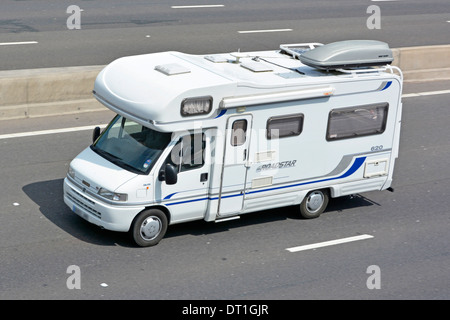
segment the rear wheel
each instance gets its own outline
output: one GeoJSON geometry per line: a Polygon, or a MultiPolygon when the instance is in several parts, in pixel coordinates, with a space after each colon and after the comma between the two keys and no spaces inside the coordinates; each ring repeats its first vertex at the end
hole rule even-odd
{"type": "Polygon", "coordinates": [[[300,213],[303,218],[310,219],[319,217],[322,212],[324,211],[328,204],[329,198],[329,194],[328,190],[315,190],[308,193],[300,205],[300,213]]]}
{"type": "Polygon", "coordinates": [[[159,243],[164,236],[167,230],[168,222],[167,216],[161,211],[157,209],[150,209],[142,212],[136,217],[132,225],[131,232],[132,237],[136,244],[142,247],[154,246],[159,243]]]}

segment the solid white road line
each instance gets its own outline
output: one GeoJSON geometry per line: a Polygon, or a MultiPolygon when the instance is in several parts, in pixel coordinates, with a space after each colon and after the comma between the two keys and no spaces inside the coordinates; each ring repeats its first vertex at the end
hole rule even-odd
{"type": "Polygon", "coordinates": [[[106,123],[101,125],[96,125],[77,127],[58,129],[47,130],[17,133],[6,134],[0,135],[0,140],[15,138],[35,136],[52,134],[65,133],[81,131],[88,130],[92,130],[96,127],[106,127],[106,123]]]}
{"type": "Polygon", "coordinates": [[[193,5],[175,6],[171,6],[172,9],[184,9],[207,8],[213,8],[224,7],[224,5],[220,4],[218,5],[193,5]]]}
{"type": "Polygon", "coordinates": [[[32,44],[36,44],[39,42],[35,41],[27,41],[23,42],[8,42],[0,43],[0,46],[4,46],[17,45],[32,44]]]}
{"type": "Polygon", "coordinates": [[[445,94],[449,94],[450,92],[450,90],[441,90],[439,91],[434,91],[415,93],[404,94],[403,93],[402,98],[406,98],[423,96],[436,95],[445,94]]]}
{"type": "Polygon", "coordinates": [[[296,252],[314,249],[329,246],[356,241],[368,239],[373,238],[373,237],[374,236],[365,234],[363,235],[355,236],[351,237],[334,240],[328,241],[312,244],[295,247],[285,249],[290,252],[296,252]]]}
{"type": "Polygon", "coordinates": [[[249,30],[239,31],[237,32],[243,34],[252,33],[263,33],[280,32],[286,32],[293,31],[293,29],[269,29],[267,30],[249,30]]]}

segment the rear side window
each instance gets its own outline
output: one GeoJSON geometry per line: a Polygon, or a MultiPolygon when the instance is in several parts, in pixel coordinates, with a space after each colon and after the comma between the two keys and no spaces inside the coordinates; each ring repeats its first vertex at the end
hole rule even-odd
{"type": "Polygon", "coordinates": [[[329,141],[352,138],[356,137],[379,134],[385,132],[388,110],[388,103],[384,103],[382,104],[378,104],[338,109],[332,110],[329,114],[328,126],[326,138],[329,141]]]}
{"type": "Polygon", "coordinates": [[[292,136],[297,136],[302,132],[304,115],[302,114],[295,115],[277,117],[273,117],[268,120],[267,125],[266,135],[267,139],[274,139],[292,136]]]}

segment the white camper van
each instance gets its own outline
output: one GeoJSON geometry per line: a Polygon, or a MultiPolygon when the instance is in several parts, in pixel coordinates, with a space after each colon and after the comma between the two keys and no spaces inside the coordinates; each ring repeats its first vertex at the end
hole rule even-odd
{"type": "Polygon", "coordinates": [[[138,246],[153,246],[162,239],[169,225],[196,220],[225,221],[246,213],[284,206],[298,206],[299,215],[305,218],[316,218],[323,212],[330,198],[370,191],[391,189],[395,161],[398,155],[402,107],[401,99],[402,75],[398,68],[391,66],[392,53],[386,44],[378,41],[361,40],[336,42],[324,45],[316,43],[281,45],[279,49],[271,51],[198,55],[169,52],[140,55],[121,58],[106,66],[97,76],[93,93],[99,101],[117,114],[102,132],[96,127],[92,143],[71,162],[64,184],[64,201],[74,212],[88,221],[105,229],[130,233],[138,246]]]}

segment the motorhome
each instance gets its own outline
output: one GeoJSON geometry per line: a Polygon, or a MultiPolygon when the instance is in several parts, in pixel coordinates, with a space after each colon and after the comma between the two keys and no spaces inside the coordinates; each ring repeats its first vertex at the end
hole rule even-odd
{"type": "Polygon", "coordinates": [[[161,241],[170,225],[201,219],[210,222],[226,221],[247,213],[285,206],[297,206],[300,218],[316,218],[325,210],[330,198],[377,190],[391,190],[395,162],[398,155],[402,108],[402,72],[392,65],[392,52],[386,43],[370,40],[353,40],[326,44],[314,43],[285,44],[274,50],[198,55],[170,52],[153,53],[120,58],[107,65],[97,76],[93,90],[95,98],[116,114],[106,128],[94,130],[92,143],[71,162],[64,183],[64,201],[73,212],[90,222],[108,230],[127,232],[138,246],[152,246],[161,241]]]}

